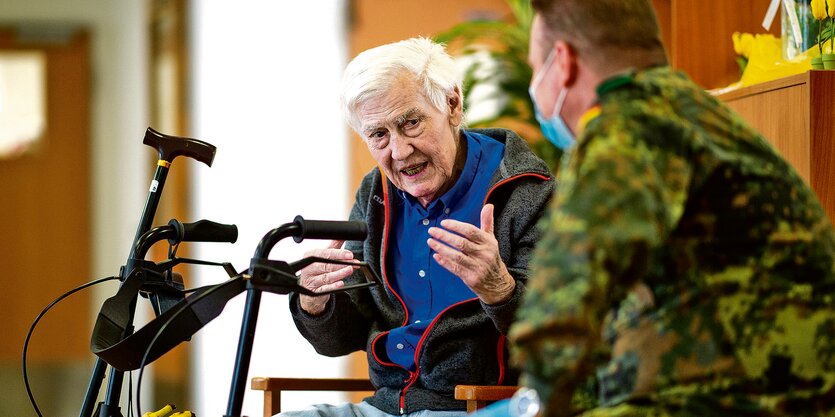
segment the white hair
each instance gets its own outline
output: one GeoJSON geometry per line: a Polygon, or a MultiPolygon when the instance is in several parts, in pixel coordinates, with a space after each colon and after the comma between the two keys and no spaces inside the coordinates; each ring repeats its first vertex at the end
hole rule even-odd
{"type": "Polygon", "coordinates": [[[360,129],[358,116],[356,114],[357,107],[367,100],[384,95],[398,80],[398,76],[405,73],[413,75],[416,82],[423,87],[424,93],[437,110],[447,113],[447,99],[457,87],[463,102],[462,76],[454,60],[445,50],[444,46],[426,38],[418,37],[376,47],[365,51],[356,56],[348,65],[343,74],[341,85],[341,101],[343,113],[348,124],[356,131],[360,129]]]}

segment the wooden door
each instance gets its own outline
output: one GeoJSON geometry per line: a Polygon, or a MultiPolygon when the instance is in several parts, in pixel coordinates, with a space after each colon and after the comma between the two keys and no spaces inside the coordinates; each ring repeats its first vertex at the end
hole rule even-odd
{"type": "MultiPolygon", "coordinates": [[[[0,303],[4,308],[4,318],[0,323],[0,332],[10,341],[22,342],[28,328],[40,310],[59,294],[90,280],[90,133],[88,36],[79,30],[56,39],[42,40],[14,30],[0,28],[0,50],[40,50],[46,55],[46,130],[34,152],[0,161],[0,237],[0,271],[3,277],[3,289],[0,293],[0,303]]],[[[90,331],[89,297],[82,293],[56,307],[56,311],[42,321],[29,352],[31,360],[77,359],[89,357],[90,331]]],[[[5,343],[0,346],[0,356],[4,359],[19,359],[21,352],[21,343],[5,343]]]]}
{"type": "MultiPolygon", "coordinates": [[[[35,51],[45,63],[45,128],[37,144],[25,154],[0,159],[0,273],[2,284],[0,298],[3,314],[0,330],[5,342],[0,343],[0,377],[5,388],[0,396],[0,415],[35,416],[22,385],[20,367],[23,341],[30,325],[41,310],[60,294],[91,280],[91,229],[90,74],[89,39],[86,32],[73,28],[48,26],[18,27],[0,27],[0,51],[35,51]]],[[[29,381],[43,415],[65,415],[79,411],[94,358],[89,349],[91,329],[90,291],[81,291],[59,303],[42,319],[31,339],[28,354],[29,381]]]]}
{"type": "MultiPolygon", "coordinates": [[[[0,304],[4,310],[4,318],[0,323],[0,332],[8,343],[0,344],[0,359],[20,361],[22,344],[28,328],[42,308],[58,295],[91,279],[90,146],[89,73],[88,36],[80,30],[49,31],[49,38],[39,36],[37,32],[0,27],[0,51],[41,51],[46,61],[46,127],[38,145],[29,153],[0,160],[0,271],[4,288],[0,293],[0,304]]],[[[57,305],[42,321],[32,339],[29,351],[30,362],[52,363],[90,358],[89,343],[91,329],[89,308],[90,298],[84,291],[57,305]]]]}

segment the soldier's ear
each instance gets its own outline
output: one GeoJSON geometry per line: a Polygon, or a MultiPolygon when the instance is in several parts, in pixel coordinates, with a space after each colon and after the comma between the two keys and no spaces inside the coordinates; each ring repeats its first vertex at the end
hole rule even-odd
{"type": "Polygon", "coordinates": [[[574,84],[577,76],[576,52],[572,46],[563,40],[556,40],[553,46],[554,60],[554,64],[558,69],[557,81],[560,87],[569,87],[574,84]]]}

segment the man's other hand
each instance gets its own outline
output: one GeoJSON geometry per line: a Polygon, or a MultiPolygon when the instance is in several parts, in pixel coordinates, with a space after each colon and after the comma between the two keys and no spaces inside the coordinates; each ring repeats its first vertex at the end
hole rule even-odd
{"type": "Polygon", "coordinates": [[[498,243],[493,233],[494,224],[493,220],[494,205],[488,204],[483,207],[480,215],[481,227],[450,219],[443,220],[440,227],[433,227],[428,230],[431,238],[427,240],[431,249],[436,252],[433,257],[440,265],[462,279],[467,286],[486,304],[496,304],[506,301],[511,297],[516,285],[514,278],[510,275],[499,254],[498,243]]]}
{"type": "MultiPolygon", "coordinates": [[[[334,264],[314,263],[300,270],[299,284],[303,287],[314,292],[323,292],[340,288],[345,285],[343,280],[351,275],[355,267],[334,264]]],[[[314,249],[305,253],[305,257],[315,256],[328,259],[345,260],[354,260],[353,253],[346,249],[340,249],[345,241],[332,241],[327,248],[314,249]]],[[[322,314],[331,295],[315,296],[300,295],[300,307],[307,313],[314,316],[322,314]]]]}

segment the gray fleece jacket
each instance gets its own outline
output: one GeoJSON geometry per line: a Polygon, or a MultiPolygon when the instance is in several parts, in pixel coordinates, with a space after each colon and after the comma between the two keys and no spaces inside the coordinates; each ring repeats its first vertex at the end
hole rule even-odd
{"type": "MultiPolygon", "coordinates": [[[[384,285],[332,295],[323,314],[313,317],[301,310],[297,293],[290,296],[290,307],[297,328],[319,353],[328,356],[342,356],[361,349],[367,352],[370,379],[378,390],[365,401],[390,414],[401,414],[424,410],[464,410],[465,402],[453,400],[454,386],[460,384],[485,385],[514,384],[516,376],[508,371],[505,337],[525,289],[528,262],[540,235],[536,225],[554,189],[554,181],[545,163],[531,152],[526,142],[511,131],[502,129],[474,129],[473,132],[481,133],[505,144],[505,154],[492,179],[485,203],[494,203],[494,232],[499,244],[500,255],[508,270],[516,280],[516,289],[510,300],[499,305],[487,305],[474,298],[457,303],[444,310],[429,326],[416,348],[417,366],[414,372],[388,361],[382,337],[390,330],[405,324],[406,309],[399,295],[392,290],[389,277],[384,269],[390,218],[390,197],[394,191],[393,185],[383,178],[377,167],[366,175],[357,192],[349,219],[367,221],[369,237],[363,242],[350,242],[346,245],[357,259],[364,260],[382,276],[384,285]]],[[[358,273],[346,280],[346,284],[364,280],[358,273]]]]}

